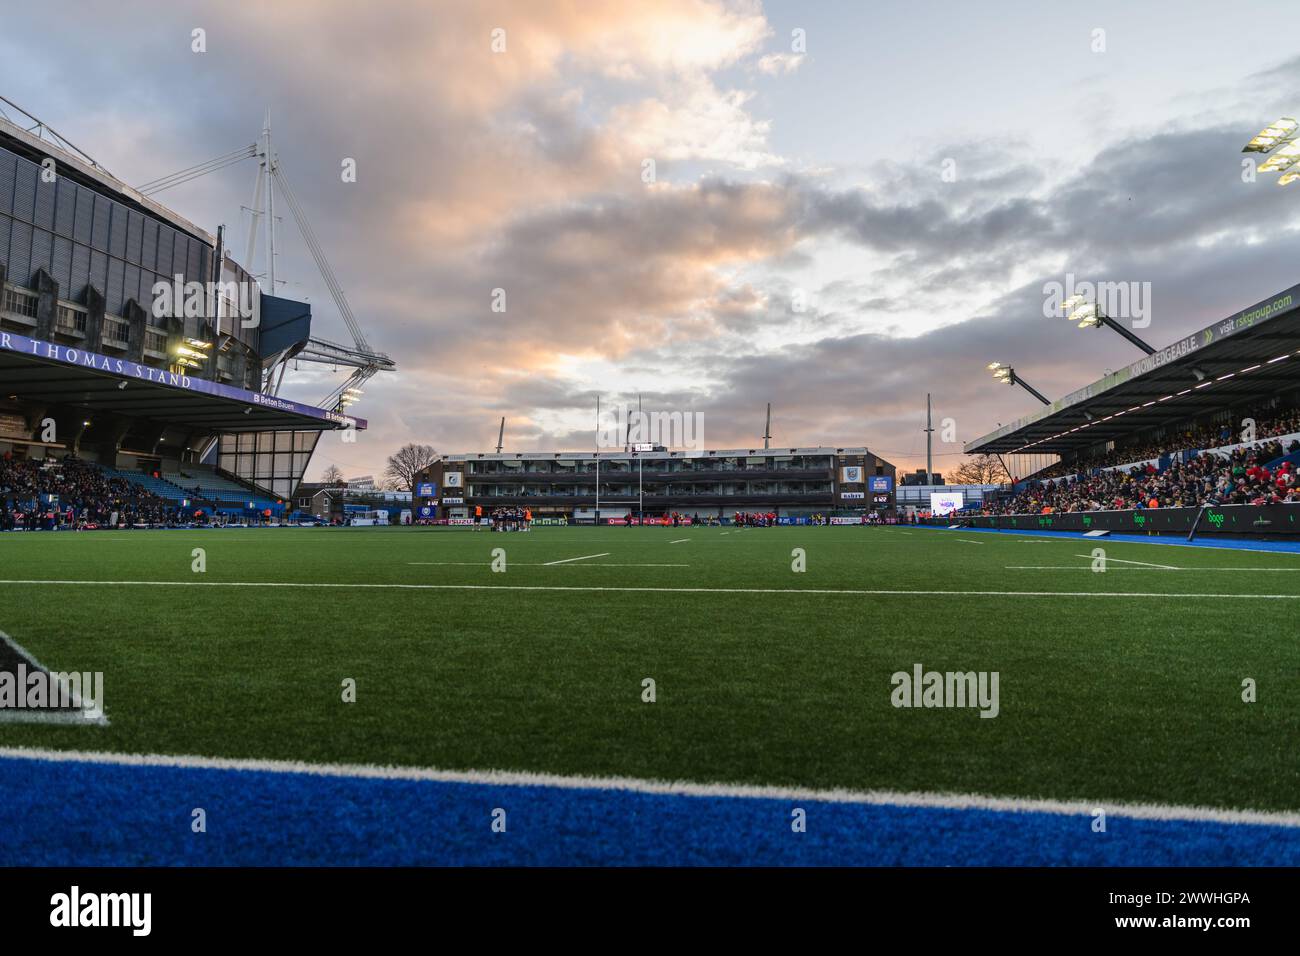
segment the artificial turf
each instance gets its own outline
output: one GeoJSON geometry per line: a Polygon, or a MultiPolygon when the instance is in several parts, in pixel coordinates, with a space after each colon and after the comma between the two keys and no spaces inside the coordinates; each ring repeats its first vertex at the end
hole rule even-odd
{"type": "Polygon", "coordinates": [[[622,776],[830,788],[972,792],[993,795],[1291,810],[1300,808],[1300,657],[1295,622],[1300,607],[1300,555],[898,528],[541,528],[514,534],[423,528],[0,534],[0,628],[52,670],[104,671],[108,727],[0,724],[0,745],[622,776]],[[928,671],[998,671],[1001,707],[996,719],[981,719],[975,709],[893,708],[891,675],[919,663],[928,671]],[[367,585],[467,585],[471,588],[248,587],[255,582],[367,585]],[[1100,545],[1111,559],[1106,573],[1092,573],[1090,552],[1100,545]],[[89,581],[179,582],[187,586],[93,584],[89,581]],[[1244,678],[1256,681],[1258,701],[1242,702],[1244,678]],[[342,702],[342,682],[356,681],[356,703],[342,702]],[[643,679],[655,680],[657,701],[643,703],[643,679]],[[806,572],[791,570],[796,547],[806,552],[806,572]],[[193,572],[194,548],[205,550],[206,572],[193,572]],[[490,568],[497,547],[505,550],[505,573],[490,568]],[[528,590],[535,587],[629,590],[528,590]]]}

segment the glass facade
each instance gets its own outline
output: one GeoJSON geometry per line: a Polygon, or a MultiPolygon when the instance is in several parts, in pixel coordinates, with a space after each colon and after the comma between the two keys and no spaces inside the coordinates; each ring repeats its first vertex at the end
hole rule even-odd
{"type": "Polygon", "coordinates": [[[78,302],[89,284],[105,295],[105,312],[122,315],[126,302],[133,299],[147,310],[153,300],[152,287],[158,281],[172,282],[177,273],[187,280],[208,281],[212,266],[212,249],[203,241],[59,174],[53,183],[42,180],[40,166],[0,145],[0,262],[5,265],[8,284],[31,289],[34,275],[43,268],[58,284],[60,298],[78,302]]]}
{"type": "Polygon", "coordinates": [[[281,499],[289,498],[300,482],[321,433],[315,431],[266,431],[222,434],[219,439],[217,454],[217,467],[255,484],[281,499]]]}

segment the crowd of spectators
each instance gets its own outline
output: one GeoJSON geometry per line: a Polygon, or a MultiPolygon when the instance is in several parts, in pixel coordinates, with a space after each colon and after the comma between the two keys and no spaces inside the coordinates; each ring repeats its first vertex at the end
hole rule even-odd
{"type": "Polygon", "coordinates": [[[0,460],[0,530],[76,529],[167,525],[182,521],[184,516],[176,504],[122,478],[108,477],[95,466],[73,457],[56,460],[34,460],[15,458],[8,452],[0,460]]]}
{"type": "MultiPolygon", "coordinates": [[[[1242,441],[1241,430],[1226,423],[1189,427],[1178,432],[1165,434],[1157,441],[1140,441],[1115,448],[1103,454],[1056,463],[1034,474],[1031,478],[1038,480],[1088,473],[1095,469],[1155,459],[1167,453],[1185,450],[1215,448],[1236,444],[1242,441]]],[[[1255,423],[1253,440],[1262,440],[1300,432],[1300,409],[1288,408],[1255,423]]]]}
{"type": "Polygon", "coordinates": [[[1300,476],[1291,461],[1269,468],[1268,463],[1300,450],[1300,442],[1292,441],[1288,448],[1274,440],[1232,450],[1231,454],[1202,453],[1185,462],[1172,464],[1162,472],[1152,465],[1100,472],[1072,480],[1051,480],[1031,486],[1018,495],[986,506],[986,514],[1025,514],[1180,507],[1195,507],[1203,505],[1300,503],[1300,476]]]}

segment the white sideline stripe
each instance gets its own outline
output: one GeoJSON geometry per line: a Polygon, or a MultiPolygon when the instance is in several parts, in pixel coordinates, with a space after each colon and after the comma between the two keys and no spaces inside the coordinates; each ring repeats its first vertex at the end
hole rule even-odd
{"type": "MultiPolygon", "coordinates": [[[[1113,562],[1145,566],[1151,568],[1156,568],[1168,570],[1181,570],[1173,566],[1130,560],[1114,558],[1107,556],[1104,560],[1108,563],[1113,562]]],[[[1074,556],[1090,560],[1094,557],[1091,555],[1081,555],[1077,554],[1074,556]]]]}
{"type": "MultiPolygon", "coordinates": [[[[106,726],[110,723],[104,713],[94,718],[67,712],[50,712],[34,711],[26,708],[0,709],[0,723],[23,723],[87,725],[106,726]]],[[[28,665],[46,673],[53,673],[43,665],[29,652],[4,631],[0,631],[0,642],[7,645],[26,661],[28,665]]],[[[81,707],[80,695],[71,694],[71,702],[74,707],[81,707]]]]}
{"type": "MultiPolygon", "coordinates": [[[[689,564],[679,563],[603,563],[596,565],[572,565],[572,568],[603,567],[689,567],[689,564]]],[[[406,562],[411,566],[466,566],[481,567],[490,566],[491,562],[406,562]]],[[[538,563],[510,562],[511,567],[543,567],[552,566],[553,563],[538,563]]]]}
{"type": "Polygon", "coordinates": [[[731,533],[729,532],[722,532],[720,536],[726,536],[731,533]]]}
{"type": "MultiPolygon", "coordinates": [[[[1300,567],[1286,568],[1254,568],[1232,567],[1206,567],[1184,568],[1157,566],[1148,567],[1108,568],[1106,573],[1121,570],[1131,570],[1135,571],[1154,570],[1186,572],[1248,572],[1252,573],[1287,572],[1295,572],[1300,571],[1300,567]]],[[[1007,566],[1003,569],[1020,570],[1058,570],[1091,571],[1091,567],[1071,566],[1007,566]]]]}
{"type": "Polygon", "coordinates": [[[1111,814],[1128,818],[1300,827],[1300,813],[1085,800],[1052,800],[935,792],[863,791],[657,780],[626,777],[586,777],[518,771],[441,770],[433,768],[313,763],[262,759],[207,757],[187,755],[134,754],[13,747],[0,747],[0,759],[8,759],[118,766],[247,771],[345,778],[399,780],[506,786],[542,786],[574,790],[614,790],[648,794],[752,799],[807,800],[821,802],[1091,816],[1100,808],[1111,814]]]}
{"type": "Polygon", "coordinates": [[[610,552],[590,555],[558,560],[545,563],[545,566],[549,566],[563,564],[571,562],[579,561],[608,556],[610,552]]]}
{"type": "Polygon", "coordinates": [[[500,590],[523,591],[739,594],[785,595],[790,594],[873,596],[957,596],[990,597],[1172,598],[1191,599],[1300,600],[1300,594],[1146,592],[1005,591],[955,590],[764,588],[732,588],[629,586],[430,584],[424,583],[258,582],[176,581],[0,579],[0,585],[35,586],[76,586],[89,585],[112,586],[292,588],[325,589],[469,590],[500,590]]]}
{"type": "Polygon", "coordinates": [[[668,542],[671,544],[681,543],[690,541],[689,537],[684,539],[678,539],[668,542]]]}
{"type": "MultiPolygon", "coordinates": [[[[1250,553],[1300,555],[1300,552],[1280,549],[1235,547],[1227,544],[1218,544],[1208,543],[1213,539],[1203,539],[1207,543],[1201,544],[1182,542],[1143,540],[1124,540],[1117,543],[1159,547],[1193,548],[1202,550],[1235,551],[1250,553]]],[[[1071,543],[1079,540],[1077,532],[1044,532],[1041,540],[1046,543],[1071,543]]],[[[991,534],[1009,534],[1022,532],[1004,531],[1006,532],[987,532],[991,534]]],[[[1022,543],[1029,543],[1031,539],[1020,539],[1022,543]]]]}
{"type": "Polygon", "coordinates": [[[976,544],[981,545],[985,544],[985,542],[973,540],[974,539],[954,539],[962,542],[976,544]]]}

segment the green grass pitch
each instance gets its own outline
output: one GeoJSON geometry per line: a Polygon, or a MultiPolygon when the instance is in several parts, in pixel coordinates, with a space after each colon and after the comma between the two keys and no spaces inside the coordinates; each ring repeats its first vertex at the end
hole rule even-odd
{"type": "Polygon", "coordinates": [[[908,790],[1290,810],[1300,808],[1300,601],[1262,595],[1300,595],[1300,555],[897,528],[778,528],[768,529],[538,528],[527,534],[415,528],[9,534],[0,538],[0,628],[52,670],[103,671],[109,727],[0,724],[0,745],[595,775],[832,788],[908,790]],[[904,709],[891,706],[891,675],[920,663],[927,670],[1000,672],[1000,714],[984,720],[972,709],[904,709]],[[1101,546],[1109,558],[1107,573],[1091,572],[1091,549],[1101,546]],[[247,587],[260,582],[384,587],[247,587]],[[1258,701],[1242,702],[1245,678],[1256,681],[1258,701]],[[656,702],[642,701],[644,678],[656,681],[656,702]],[[206,551],[206,572],[192,571],[195,547],[206,551]],[[356,680],[356,703],[341,701],[347,678],[356,680]],[[505,573],[490,568],[495,548],[505,550],[505,573]],[[796,547],[806,552],[806,572],[791,570],[796,547]],[[182,586],[86,582],[179,582],[182,586]]]}

